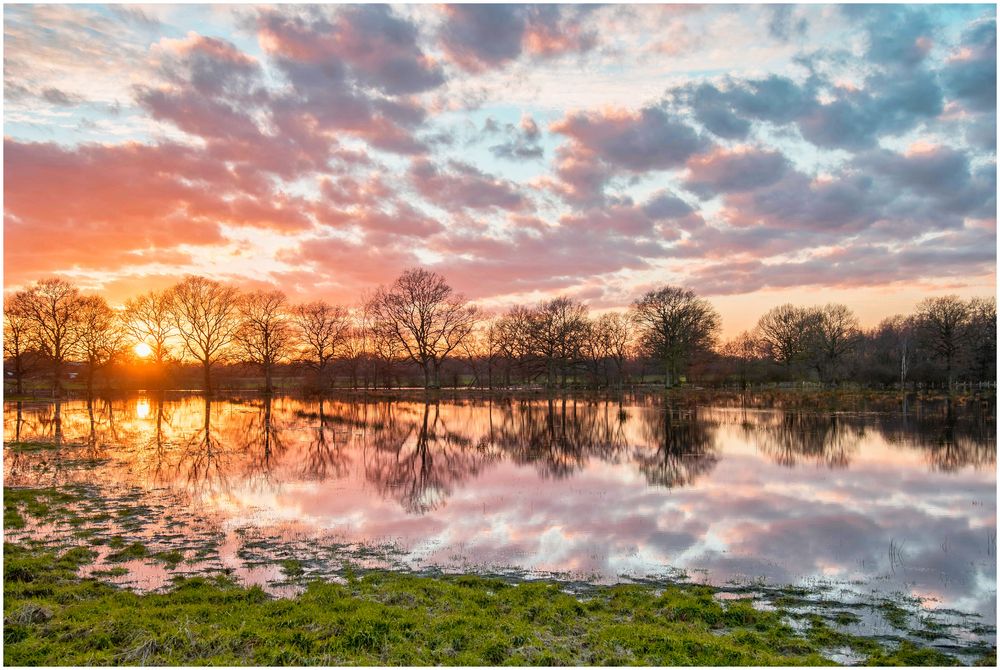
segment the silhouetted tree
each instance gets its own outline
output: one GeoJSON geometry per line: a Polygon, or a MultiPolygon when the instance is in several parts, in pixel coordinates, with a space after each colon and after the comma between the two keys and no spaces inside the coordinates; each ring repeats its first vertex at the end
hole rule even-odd
{"type": "Polygon", "coordinates": [[[83,332],[83,323],[81,319],[82,298],[77,287],[62,279],[45,279],[38,282],[26,291],[24,307],[32,323],[31,330],[34,334],[35,342],[38,348],[52,364],[52,391],[54,396],[59,396],[62,391],[61,377],[65,362],[77,352],[77,347],[83,332]]]}
{"type": "Polygon", "coordinates": [[[786,366],[790,366],[804,357],[811,328],[815,320],[815,312],[809,309],[786,304],[771,309],[760,318],[757,325],[757,337],[763,344],[773,360],[786,366]]]}
{"type": "Polygon", "coordinates": [[[456,294],[441,275],[421,269],[406,270],[390,287],[380,287],[369,302],[373,329],[382,339],[398,345],[407,358],[419,365],[423,371],[425,388],[440,387],[440,365],[471,333],[478,317],[478,310],[467,303],[464,297],[456,294]]]}
{"type": "Polygon", "coordinates": [[[117,314],[101,296],[88,296],[80,299],[80,316],[82,328],[79,340],[79,349],[81,357],[86,365],[86,385],[88,398],[93,396],[93,385],[96,372],[112,363],[126,348],[126,333],[117,314]]]}
{"type": "Polygon", "coordinates": [[[295,306],[292,311],[292,316],[297,332],[300,349],[300,360],[316,372],[318,377],[325,382],[328,368],[338,355],[346,352],[351,334],[351,324],[348,310],[340,306],[334,306],[322,301],[295,306]]]}
{"type": "Polygon", "coordinates": [[[633,321],[637,325],[644,348],[650,356],[662,362],[665,375],[664,380],[665,386],[670,387],[676,382],[695,353],[710,350],[714,344],[720,323],[719,315],[707,301],[699,298],[691,290],[673,286],[666,286],[649,292],[633,303],[631,312],[633,321]]]}
{"type": "Polygon", "coordinates": [[[807,336],[807,345],[812,362],[821,381],[830,381],[836,383],[841,377],[845,360],[855,348],[861,335],[858,319],[847,307],[841,304],[829,304],[823,307],[812,310],[809,319],[809,330],[807,336]]]}
{"type": "Polygon", "coordinates": [[[996,300],[995,296],[988,298],[974,298],[968,303],[969,311],[969,316],[967,324],[968,334],[966,338],[970,345],[971,371],[974,378],[981,381],[996,380],[997,323],[996,300]]]}
{"type": "Polygon", "coordinates": [[[751,332],[745,330],[725,343],[720,349],[720,353],[734,366],[741,388],[746,388],[750,377],[752,366],[760,357],[761,344],[751,332]]]}
{"type": "Polygon", "coordinates": [[[929,350],[945,362],[946,377],[949,390],[953,387],[956,362],[969,334],[967,327],[970,315],[969,305],[956,296],[945,296],[925,299],[917,307],[916,317],[919,335],[929,350]]]}
{"type": "Polygon", "coordinates": [[[172,354],[169,340],[178,332],[173,315],[170,291],[150,291],[142,295],[127,301],[121,316],[122,322],[129,333],[138,343],[146,343],[150,348],[152,361],[155,365],[158,377],[158,384],[162,387],[164,367],[172,354]]]}
{"type": "Polygon", "coordinates": [[[226,356],[239,323],[238,312],[238,293],[236,289],[213,280],[197,276],[187,276],[183,281],[173,287],[170,292],[171,313],[186,352],[202,365],[205,393],[212,393],[211,372],[213,367],[226,356]]]}
{"type": "Polygon", "coordinates": [[[265,393],[269,394],[273,392],[273,368],[286,358],[291,349],[293,332],[289,317],[286,311],[287,301],[286,296],[280,291],[262,291],[258,290],[240,296],[238,300],[239,326],[233,331],[233,339],[243,359],[260,367],[263,372],[265,381],[265,393]]]}
{"type": "Polygon", "coordinates": [[[528,314],[527,346],[531,357],[538,361],[544,371],[547,387],[554,388],[558,377],[561,386],[565,387],[568,374],[582,357],[582,351],[588,332],[588,320],[587,309],[583,304],[568,297],[561,297],[541,303],[528,314]]]}
{"type": "Polygon", "coordinates": [[[37,336],[34,331],[34,323],[29,310],[27,292],[19,291],[5,300],[3,345],[5,361],[10,361],[7,369],[12,372],[15,380],[15,392],[19,395],[23,393],[23,383],[25,378],[34,368],[37,362],[36,349],[37,336]]]}

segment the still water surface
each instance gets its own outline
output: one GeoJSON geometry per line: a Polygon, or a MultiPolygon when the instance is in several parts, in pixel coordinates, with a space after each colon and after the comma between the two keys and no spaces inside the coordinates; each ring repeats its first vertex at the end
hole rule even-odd
{"type": "Polygon", "coordinates": [[[772,584],[837,584],[864,593],[903,593],[927,599],[926,605],[978,613],[993,623],[996,604],[996,445],[993,412],[947,417],[937,408],[848,413],[752,408],[735,404],[666,406],[661,398],[635,396],[622,402],[587,400],[392,402],[321,402],[291,398],[206,400],[191,396],[52,403],[4,403],[5,441],[60,441],[65,449],[28,452],[5,449],[5,486],[47,486],[78,482],[137,488],[153,502],[168,494],[174,505],[221,528],[220,561],[250,582],[276,578],[276,568],[254,567],[247,538],[273,536],[297,541],[299,551],[313,550],[313,563],[322,564],[326,545],[383,548],[367,552],[371,563],[400,568],[550,574],[597,582],[678,575],[716,584],[762,580],[772,584]]]}

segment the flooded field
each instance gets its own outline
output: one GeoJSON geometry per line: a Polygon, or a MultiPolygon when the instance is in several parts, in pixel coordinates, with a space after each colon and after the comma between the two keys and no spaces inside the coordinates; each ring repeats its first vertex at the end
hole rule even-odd
{"type": "Polygon", "coordinates": [[[342,402],[252,397],[207,401],[198,396],[139,397],[111,400],[4,404],[4,487],[70,487],[79,494],[70,521],[6,529],[7,539],[89,540],[103,557],[88,569],[136,589],[160,588],[174,575],[220,570],[275,593],[294,592],[309,576],[337,577],[349,566],[556,578],[577,584],[676,578],[732,587],[737,595],[776,586],[820,587],[841,603],[873,598],[921,603],[924,610],[973,614],[982,633],[996,624],[996,441],[992,409],[946,414],[939,406],[855,413],[751,408],[736,404],[667,406],[662,398],[636,396],[620,403],[585,399],[412,402],[342,402]]]}

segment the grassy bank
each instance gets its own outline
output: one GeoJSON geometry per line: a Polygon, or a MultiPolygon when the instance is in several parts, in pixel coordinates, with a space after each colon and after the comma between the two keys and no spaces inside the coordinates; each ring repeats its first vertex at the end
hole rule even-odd
{"type": "Polygon", "coordinates": [[[94,557],[91,551],[81,546],[58,555],[24,545],[7,544],[4,565],[4,665],[206,664],[259,665],[315,664],[332,665],[570,665],[641,664],[664,665],[813,665],[830,663],[820,652],[848,648],[869,664],[952,665],[955,660],[936,651],[904,642],[892,651],[873,640],[838,633],[817,616],[802,632],[794,632],[781,611],[760,611],[744,600],[719,601],[711,587],[682,585],[660,589],[634,585],[596,588],[584,597],[571,595],[548,583],[513,583],[475,577],[424,577],[378,572],[340,584],[315,581],[295,599],[273,599],[258,588],[243,588],[222,577],[179,579],[167,592],[138,595],[97,580],[77,578],[77,569],[94,557]]]}

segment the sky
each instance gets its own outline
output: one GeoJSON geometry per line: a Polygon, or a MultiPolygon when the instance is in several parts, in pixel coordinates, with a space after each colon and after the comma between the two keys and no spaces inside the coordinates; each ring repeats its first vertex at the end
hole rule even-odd
{"type": "Polygon", "coordinates": [[[995,295],[996,280],[996,10],[994,5],[544,5],[157,5],[9,5],[4,8],[4,285],[9,290],[52,275],[67,278],[116,302],[195,272],[250,288],[282,288],[293,301],[320,299],[351,305],[410,266],[440,271],[455,288],[490,312],[567,294],[600,311],[625,307],[647,290],[666,284],[682,285],[709,299],[722,315],[723,335],[734,335],[776,304],[844,302],[869,326],[932,295],[995,295]]]}

